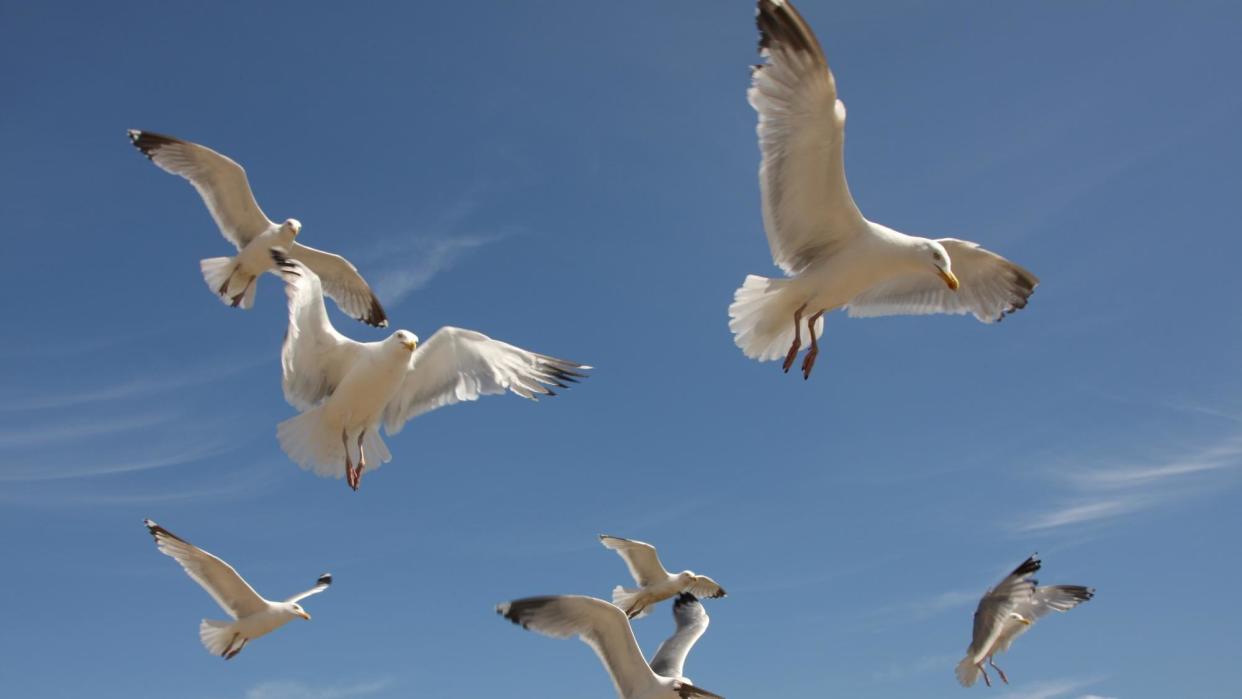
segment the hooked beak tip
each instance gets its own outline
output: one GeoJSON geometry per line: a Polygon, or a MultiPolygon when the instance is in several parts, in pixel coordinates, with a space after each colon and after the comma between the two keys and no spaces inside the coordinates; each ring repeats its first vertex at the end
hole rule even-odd
{"type": "Polygon", "coordinates": [[[955,291],[959,289],[960,283],[957,277],[952,272],[945,270],[938,270],[939,275],[950,289],[955,291]]]}

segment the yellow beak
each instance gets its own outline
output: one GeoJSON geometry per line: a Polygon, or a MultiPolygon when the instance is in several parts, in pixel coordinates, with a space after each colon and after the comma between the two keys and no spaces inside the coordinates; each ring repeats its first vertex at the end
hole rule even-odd
{"type": "Polygon", "coordinates": [[[937,271],[939,275],[950,289],[955,291],[959,289],[960,283],[956,276],[951,272],[938,269],[937,271]]]}
{"type": "Polygon", "coordinates": [[[416,349],[417,345],[417,341],[413,340],[409,340],[411,341],[406,341],[402,343],[408,350],[412,352],[416,349]]]}
{"type": "Polygon", "coordinates": [[[308,621],[312,620],[311,619],[311,615],[310,615],[304,611],[301,612],[297,615],[308,621]]]}

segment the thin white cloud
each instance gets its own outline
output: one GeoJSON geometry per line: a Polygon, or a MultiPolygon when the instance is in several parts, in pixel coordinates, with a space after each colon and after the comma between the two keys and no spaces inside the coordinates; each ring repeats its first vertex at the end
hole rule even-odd
{"type": "Polygon", "coordinates": [[[872,673],[874,681],[886,682],[897,681],[939,670],[950,673],[959,659],[958,655],[939,654],[941,655],[928,655],[905,662],[890,661],[886,666],[872,673]]]}
{"type": "Polygon", "coordinates": [[[486,245],[501,240],[505,235],[465,235],[446,237],[422,238],[403,241],[389,241],[376,248],[370,256],[381,257],[389,262],[374,275],[374,288],[377,295],[388,303],[395,305],[411,293],[424,287],[437,275],[449,269],[468,253],[486,245]]]}
{"type": "Polygon", "coordinates": [[[1099,677],[1086,679],[1067,679],[1055,680],[1038,683],[1028,687],[1007,690],[999,695],[1000,699],[1056,699],[1074,693],[1100,681],[1099,677]]]}
{"type": "Polygon", "coordinates": [[[373,680],[367,680],[345,685],[314,686],[298,681],[267,681],[253,687],[246,692],[245,699],[349,699],[374,695],[392,687],[394,683],[388,678],[373,680]]]}
{"type": "Polygon", "coordinates": [[[216,438],[207,438],[192,444],[177,443],[162,445],[141,458],[114,458],[102,461],[77,460],[69,464],[49,462],[28,465],[6,466],[0,473],[0,483],[24,483],[131,473],[187,464],[235,450],[239,446],[237,442],[216,438]]]}
{"type": "Polygon", "coordinates": [[[1212,474],[1242,469],[1242,435],[1234,434],[1208,446],[1177,455],[1162,462],[1111,466],[1064,474],[1059,478],[1071,489],[1061,504],[1047,511],[1032,515],[1015,525],[1016,531],[1026,533],[1100,522],[1141,511],[1150,510],[1199,492],[1207,485],[1212,474]]]}
{"type": "Polygon", "coordinates": [[[72,407],[86,404],[124,399],[160,393],[224,379],[261,365],[274,363],[275,357],[265,355],[264,357],[187,368],[182,371],[154,376],[145,376],[110,385],[58,393],[38,392],[0,394],[0,411],[22,411],[72,407]]]}
{"type": "Polygon", "coordinates": [[[117,417],[110,419],[106,418],[47,426],[34,426],[18,430],[0,431],[0,449],[11,449],[52,444],[63,444],[67,442],[141,429],[170,422],[178,417],[173,414],[165,413],[117,417]]]}

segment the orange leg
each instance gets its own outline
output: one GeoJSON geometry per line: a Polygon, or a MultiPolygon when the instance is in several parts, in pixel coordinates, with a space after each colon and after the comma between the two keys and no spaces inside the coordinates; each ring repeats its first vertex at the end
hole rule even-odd
{"type": "Polygon", "coordinates": [[[800,331],[802,314],[806,307],[805,303],[795,311],[794,316],[795,337],[783,365],[783,370],[786,374],[790,370],[801,346],[800,331]]]}
{"type": "Polygon", "coordinates": [[[823,314],[823,309],[809,318],[807,324],[811,342],[811,347],[804,359],[802,369],[804,376],[804,380],[809,379],[810,374],[815,363],[819,350],[815,328],[816,324],[823,314]]]}

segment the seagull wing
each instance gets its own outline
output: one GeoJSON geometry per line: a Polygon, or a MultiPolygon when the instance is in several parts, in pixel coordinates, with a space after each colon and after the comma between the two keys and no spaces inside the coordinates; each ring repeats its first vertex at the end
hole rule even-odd
{"type": "Polygon", "coordinates": [[[661,562],[654,546],[643,542],[606,535],[599,535],[600,541],[606,548],[616,551],[623,559],[636,583],[641,587],[645,587],[654,583],[666,580],[670,575],[661,562]]]}
{"type": "Polygon", "coordinates": [[[666,677],[679,678],[684,676],[684,663],[689,652],[708,627],[710,620],[703,606],[693,594],[681,593],[673,604],[673,616],[676,623],[676,632],[659,646],[651,663],[651,668],[655,673],[666,677]]]}
{"type": "Polygon", "coordinates": [[[307,590],[292,596],[285,600],[287,602],[297,602],[308,597],[322,592],[330,586],[332,582],[332,578],[331,574],[325,573],[318,578],[315,586],[307,590]]]}
{"type": "Polygon", "coordinates": [[[165,171],[186,178],[196,188],[224,236],[240,250],[254,238],[275,225],[263,212],[254,198],[244,169],[233,160],[207,147],[168,136],[147,131],[129,130],[128,134],[133,144],[154,163],[165,171]]]}
{"type": "Polygon", "coordinates": [[[161,552],[177,560],[189,576],[208,592],[224,611],[236,619],[262,611],[267,607],[267,602],[226,562],[178,537],[149,519],[144,522],[161,552]]]}
{"type": "Polygon", "coordinates": [[[988,654],[1003,631],[1006,618],[1020,605],[1028,603],[1034,594],[1035,581],[1031,579],[1034,573],[1039,570],[1041,564],[1037,556],[1033,555],[1021,564],[1009,575],[982,597],[974,616],[972,641],[967,651],[967,656],[973,659],[972,663],[977,662],[988,654]]]}
{"type": "Polygon", "coordinates": [[[971,242],[952,239],[939,239],[951,259],[951,267],[961,283],[957,291],[950,290],[929,263],[927,273],[905,274],[873,286],[850,301],[847,310],[851,317],[871,317],[893,315],[960,314],[970,313],[985,324],[999,321],[1006,315],[1025,307],[1040,280],[1026,269],[971,242]]]}
{"type": "Polygon", "coordinates": [[[646,692],[658,682],[657,677],[642,655],[625,614],[615,606],[602,600],[583,596],[548,596],[521,599],[499,604],[496,609],[499,614],[524,628],[557,638],[566,638],[577,635],[594,650],[609,673],[620,697],[646,696],[646,692]]]}
{"type": "Polygon", "coordinates": [[[337,332],[328,319],[318,276],[299,261],[287,259],[279,250],[273,250],[272,255],[277,264],[277,269],[285,284],[289,315],[289,324],[282,347],[282,383],[286,400],[300,410],[307,410],[332,394],[359,353],[361,345],[337,332]]]}
{"type": "Polygon", "coordinates": [[[748,98],[759,117],[757,129],[762,157],[760,184],[764,225],[774,261],[788,274],[797,274],[817,260],[831,255],[868,227],[847,187],[843,153],[846,110],[838,98],[834,79],[815,35],[793,6],[779,0],[759,0],[757,22],[760,34],[760,52],[768,61],[754,68],[748,98]]]}
{"type": "Polygon", "coordinates": [[[395,396],[384,409],[384,419],[387,432],[394,435],[403,428],[405,422],[423,413],[459,402],[476,400],[482,395],[496,395],[510,391],[527,399],[556,395],[548,386],[564,387],[587,376],[580,371],[591,367],[533,352],[493,339],[479,332],[452,327],[443,327],[413,353],[412,364],[395,396]]]}
{"type": "Polygon", "coordinates": [[[709,577],[701,575],[697,575],[694,582],[691,586],[688,591],[699,598],[722,598],[726,596],[726,592],[721,585],[709,577]]]}
{"type": "Polygon", "coordinates": [[[1024,623],[1013,617],[1006,618],[1002,632],[996,641],[994,651],[998,653],[1006,651],[1017,637],[1028,631],[1034,622],[1053,611],[1064,612],[1092,598],[1095,590],[1083,586],[1057,585],[1036,588],[1030,598],[1015,605],[1013,612],[1019,615],[1029,623],[1024,623]]]}
{"type": "Polygon", "coordinates": [[[324,292],[336,301],[339,307],[350,316],[375,327],[385,327],[389,324],[386,315],[378,299],[354,266],[344,257],[299,244],[295,242],[288,253],[289,257],[300,261],[318,275],[324,292]]]}

